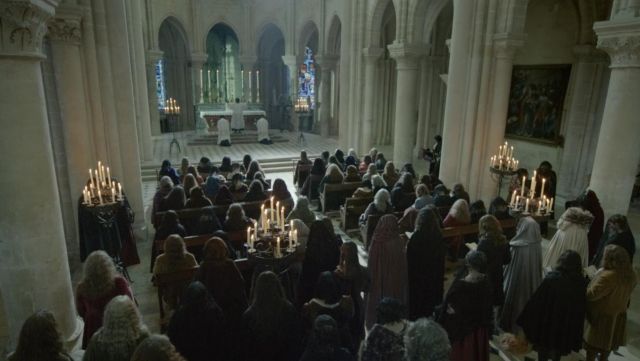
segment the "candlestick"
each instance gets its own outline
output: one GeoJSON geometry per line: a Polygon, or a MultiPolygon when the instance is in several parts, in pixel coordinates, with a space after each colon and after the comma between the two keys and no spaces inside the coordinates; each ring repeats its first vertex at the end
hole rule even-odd
{"type": "Polygon", "coordinates": [[[294,230],[294,240],[297,245],[298,239],[298,230],[296,230],[298,229],[294,230]]]}
{"type": "Polygon", "coordinates": [[[539,215],[541,214],[542,206],[542,201],[538,201],[538,207],[537,214],[539,215]]]}
{"type": "Polygon", "coordinates": [[[515,199],[517,194],[517,192],[518,191],[514,190],[512,195],[510,203],[512,207],[513,207],[515,203],[515,199]]]}
{"type": "Polygon", "coordinates": [[[101,195],[101,191],[99,190],[97,190],[98,195],[99,199],[99,204],[102,205],[103,203],[102,197],[101,195]]]}
{"type": "Polygon", "coordinates": [[[260,103],[260,77],[259,79],[260,72],[258,69],[256,72],[256,80],[257,98],[257,103],[260,103]]]}
{"type": "Polygon", "coordinates": [[[276,213],[275,217],[278,228],[280,225],[280,212],[278,212],[280,206],[280,202],[278,200],[276,203],[275,213],[276,213]]]}
{"type": "Polygon", "coordinates": [[[123,199],[122,188],[122,187],[121,183],[118,183],[119,198],[122,199],[123,199]]]}
{"type": "Polygon", "coordinates": [[[112,186],[111,180],[110,171],[109,167],[107,167],[107,182],[110,187],[112,186]]]}
{"type": "Polygon", "coordinates": [[[284,212],[285,208],[283,205],[280,210],[280,222],[281,222],[280,226],[284,231],[284,212]]]}
{"type": "Polygon", "coordinates": [[[514,208],[517,209],[518,209],[519,205],[520,196],[516,196],[515,204],[514,208]]]}
{"type": "Polygon", "coordinates": [[[549,206],[548,208],[550,212],[553,212],[554,199],[552,196],[550,199],[549,206]]]}
{"type": "Polygon", "coordinates": [[[546,179],[544,178],[542,179],[541,194],[540,192],[541,196],[544,195],[544,191],[546,179]]]}
{"type": "Polygon", "coordinates": [[[270,198],[270,209],[273,210],[274,208],[274,198],[272,195],[270,198]]]}
{"type": "Polygon", "coordinates": [[[252,94],[252,71],[249,71],[249,85],[248,89],[249,95],[249,102],[251,103],[253,101],[252,94]]]}
{"type": "Polygon", "coordinates": [[[522,178],[521,191],[521,195],[519,196],[524,197],[524,193],[526,180],[526,176],[523,176],[522,178]]]}
{"type": "Polygon", "coordinates": [[[525,213],[529,213],[529,207],[530,199],[528,198],[527,197],[526,202],[525,213]]]}
{"type": "Polygon", "coordinates": [[[274,252],[276,256],[276,258],[280,258],[281,257],[280,252],[280,237],[277,237],[276,246],[276,252],[274,252]]]}
{"type": "Polygon", "coordinates": [[[216,90],[218,93],[219,95],[220,89],[219,72],[219,69],[216,69],[216,90]]]}

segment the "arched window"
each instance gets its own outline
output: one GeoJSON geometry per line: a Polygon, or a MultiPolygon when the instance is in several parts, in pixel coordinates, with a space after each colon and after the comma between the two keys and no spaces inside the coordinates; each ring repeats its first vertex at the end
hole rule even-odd
{"type": "Polygon", "coordinates": [[[298,98],[306,100],[311,110],[315,109],[315,88],[316,72],[313,51],[308,47],[306,47],[304,60],[299,71],[299,85],[298,98]]]}

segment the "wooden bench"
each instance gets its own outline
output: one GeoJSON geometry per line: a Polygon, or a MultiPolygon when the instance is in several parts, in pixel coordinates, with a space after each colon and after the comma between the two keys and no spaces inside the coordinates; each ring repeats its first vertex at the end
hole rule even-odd
{"type": "Polygon", "coordinates": [[[323,213],[330,211],[339,210],[340,206],[344,205],[347,198],[351,197],[357,188],[361,186],[362,182],[348,182],[350,183],[332,184],[324,184],[324,191],[319,194],[320,201],[323,213]]]}
{"type": "MultiPolygon", "coordinates": [[[[230,205],[216,205],[212,206],[197,208],[192,208],[177,210],[176,212],[181,223],[187,228],[187,232],[192,235],[195,225],[202,215],[209,211],[209,208],[213,208],[214,213],[218,218],[221,224],[223,224],[230,205]]],[[[267,199],[266,201],[244,202],[237,202],[243,207],[246,216],[255,219],[259,219],[261,206],[270,202],[267,199]]],[[[163,218],[166,212],[157,212],[155,216],[155,224],[161,224],[163,218]]]]}
{"type": "Polygon", "coordinates": [[[373,201],[373,197],[367,197],[365,198],[347,198],[344,205],[340,207],[340,216],[341,221],[340,224],[342,229],[346,232],[350,230],[358,228],[358,222],[360,215],[364,213],[369,204],[373,201]]]}

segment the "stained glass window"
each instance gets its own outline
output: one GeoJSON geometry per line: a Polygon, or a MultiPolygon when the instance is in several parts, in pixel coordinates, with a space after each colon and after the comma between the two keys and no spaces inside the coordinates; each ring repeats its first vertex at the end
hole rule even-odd
{"type": "Polygon", "coordinates": [[[166,91],[164,77],[164,60],[160,59],[156,64],[156,87],[158,104],[157,105],[159,110],[163,110],[164,108],[166,96],[166,91]]]}
{"type": "Polygon", "coordinates": [[[306,99],[311,109],[315,109],[315,88],[316,72],[314,60],[313,55],[313,51],[308,47],[306,47],[304,61],[300,68],[299,73],[299,88],[298,97],[306,99]]]}

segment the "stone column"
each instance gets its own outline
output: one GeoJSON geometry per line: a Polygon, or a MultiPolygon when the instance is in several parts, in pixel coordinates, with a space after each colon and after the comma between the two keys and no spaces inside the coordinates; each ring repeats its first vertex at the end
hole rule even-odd
{"type": "Polygon", "coordinates": [[[83,324],[75,311],[61,212],[61,207],[56,180],[40,62],[43,58],[41,50],[43,36],[47,30],[47,20],[53,15],[57,1],[0,1],[0,99],[2,131],[0,145],[0,161],[6,164],[22,164],[20,171],[4,172],[0,180],[0,196],[5,206],[0,208],[0,286],[10,337],[9,348],[15,348],[20,328],[27,317],[37,310],[46,309],[53,312],[68,350],[75,348],[82,336],[83,324]]]}
{"type": "Polygon", "coordinates": [[[163,56],[163,52],[156,49],[146,51],[146,53],[147,86],[149,101],[150,118],[152,135],[161,135],[160,118],[160,113],[158,107],[157,87],[156,78],[156,64],[163,56]]]}
{"type": "Polygon", "coordinates": [[[450,57],[447,84],[443,131],[443,141],[440,172],[440,179],[446,184],[450,185],[458,182],[458,166],[461,162],[461,154],[463,146],[463,138],[465,111],[463,104],[466,98],[468,70],[470,58],[469,53],[472,37],[475,2],[466,0],[454,0],[454,10],[450,51],[450,57]]]}
{"type": "Polygon", "coordinates": [[[48,22],[48,34],[51,41],[51,45],[57,90],[64,127],[63,128],[65,146],[69,172],[69,185],[71,192],[79,193],[86,183],[87,177],[87,170],[96,162],[93,158],[92,143],[90,139],[89,112],[87,108],[85,82],[80,46],[82,37],[81,26],[82,9],[60,6],[56,12],[56,18],[48,22]]]}
{"type": "Polygon", "coordinates": [[[289,94],[292,104],[291,110],[291,114],[290,118],[292,123],[293,131],[296,132],[299,130],[299,125],[298,116],[293,105],[295,105],[297,99],[298,85],[298,63],[296,55],[285,55],[282,57],[284,64],[288,67],[289,73],[289,94]]]}
{"type": "Polygon", "coordinates": [[[360,133],[362,136],[359,148],[361,153],[359,154],[366,154],[373,146],[373,134],[374,126],[373,122],[376,99],[377,79],[377,65],[378,61],[384,52],[383,48],[376,48],[370,47],[363,49],[363,56],[365,64],[365,75],[364,79],[365,83],[364,87],[363,112],[360,133]]]}
{"type": "Polygon", "coordinates": [[[483,149],[477,149],[481,156],[477,157],[476,165],[479,172],[480,186],[477,198],[490,202],[497,194],[497,184],[493,181],[493,177],[489,170],[489,157],[498,149],[499,145],[503,143],[507,118],[512,74],[513,62],[516,50],[523,45],[524,41],[503,37],[499,37],[494,40],[494,65],[492,74],[493,81],[489,115],[486,123],[486,136],[483,149]]]}
{"type": "Polygon", "coordinates": [[[605,52],[596,49],[594,45],[586,44],[574,46],[573,51],[577,59],[572,67],[571,96],[569,100],[564,133],[565,137],[560,168],[557,191],[558,202],[555,204],[563,204],[565,200],[575,199],[588,185],[587,175],[591,173],[601,118],[598,115],[602,105],[600,100],[602,92],[607,90],[603,83],[605,79],[604,73],[608,64],[608,57],[605,52]]]}
{"type": "Polygon", "coordinates": [[[139,134],[139,149],[142,161],[153,161],[153,148],[151,136],[150,110],[148,101],[146,72],[144,48],[143,33],[143,7],[144,5],[142,0],[130,0],[126,2],[127,8],[127,18],[129,26],[129,32],[132,74],[135,98],[136,118],[137,126],[139,134]]]}
{"type": "Polygon", "coordinates": [[[590,187],[597,193],[606,214],[627,213],[638,164],[640,163],[640,144],[637,140],[640,136],[640,103],[637,96],[640,92],[640,18],[634,18],[630,21],[625,15],[625,20],[614,18],[610,21],[594,23],[594,29],[598,37],[598,47],[608,53],[611,59],[611,74],[595,157],[590,187]]]}
{"type": "Polygon", "coordinates": [[[317,105],[318,109],[318,117],[320,125],[320,132],[321,136],[326,137],[329,135],[329,129],[331,118],[331,76],[337,65],[338,57],[334,55],[317,56],[315,60],[320,67],[320,86],[318,94],[320,95],[317,105]]]}
{"type": "Polygon", "coordinates": [[[417,87],[419,72],[419,60],[426,52],[424,47],[394,42],[394,43],[388,46],[391,57],[395,59],[396,63],[397,77],[394,128],[394,141],[393,160],[397,167],[413,162],[413,149],[414,145],[418,110],[417,103],[417,87]]]}
{"type": "Polygon", "coordinates": [[[249,79],[251,73],[252,78],[255,71],[255,65],[258,57],[252,56],[240,56],[239,60],[242,67],[244,71],[244,76],[243,80],[244,91],[243,98],[245,102],[249,103],[253,103],[253,94],[255,87],[255,77],[252,81],[252,85],[251,94],[249,91],[249,79]]]}

